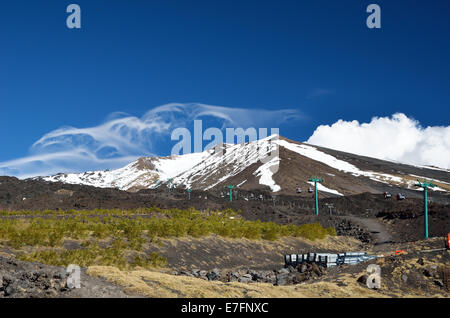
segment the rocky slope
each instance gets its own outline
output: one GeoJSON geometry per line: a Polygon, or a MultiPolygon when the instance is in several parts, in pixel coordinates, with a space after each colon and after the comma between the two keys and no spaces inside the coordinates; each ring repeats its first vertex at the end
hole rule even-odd
{"type": "Polygon", "coordinates": [[[110,297],[117,298],[140,297],[136,294],[126,294],[123,287],[111,283],[103,279],[86,275],[86,270],[81,268],[80,279],[80,288],[72,288],[68,281],[69,276],[65,268],[36,263],[23,262],[11,257],[0,255],[0,299],[3,298],[101,298],[110,297]]]}

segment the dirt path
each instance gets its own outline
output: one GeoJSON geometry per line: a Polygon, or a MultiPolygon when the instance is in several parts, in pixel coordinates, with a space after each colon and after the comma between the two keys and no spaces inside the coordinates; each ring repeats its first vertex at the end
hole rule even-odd
{"type": "Polygon", "coordinates": [[[363,227],[368,229],[375,241],[375,245],[379,245],[394,241],[393,240],[392,236],[389,232],[384,224],[380,221],[376,219],[372,218],[367,218],[352,216],[346,216],[345,218],[363,227]]]}

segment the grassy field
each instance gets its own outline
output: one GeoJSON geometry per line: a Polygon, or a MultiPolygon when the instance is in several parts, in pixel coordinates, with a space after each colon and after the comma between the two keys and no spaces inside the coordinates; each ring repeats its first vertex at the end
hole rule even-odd
{"type": "Polygon", "coordinates": [[[242,219],[239,213],[231,210],[217,211],[200,211],[193,209],[183,210],[173,209],[167,210],[153,208],[126,211],[118,210],[69,211],[0,211],[0,244],[11,249],[20,260],[35,261],[51,265],[61,265],[76,264],[86,267],[95,265],[100,266],[114,266],[121,269],[164,267],[167,260],[156,252],[146,252],[147,244],[158,244],[160,239],[189,237],[198,238],[213,234],[227,238],[274,241],[282,237],[299,237],[311,240],[322,239],[329,235],[336,236],[334,228],[323,228],[319,223],[299,225],[278,225],[272,222],[250,221],[242,219]],[[67,248],[64,243],[68,241],[77,242],[76,247],[67,248]]]}

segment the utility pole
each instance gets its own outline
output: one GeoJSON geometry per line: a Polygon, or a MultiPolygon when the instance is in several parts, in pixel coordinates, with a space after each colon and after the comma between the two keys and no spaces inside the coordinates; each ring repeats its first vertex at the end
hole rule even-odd
{"type": "Polygon", "coordinates": [[[424,233],[425,239],[428,239],[428,200],[427,189],[429,188],[433,188],[436,186],[431,182],[433,181],[428,182],[425,179],[422,183],[418,180],[417,179],[417,184],[415,184],[415,186],[420,187],[422,187],[424,192],[424,233]]]}
{"type": "Polygon", "coordinates": [[[318,177],[312,177],[308,180],[311,182],[314,182],[315,206],[315,214],[317,215],[319,214],[318,207],[318,199],[317,184],[318,182],[321,183],[323,182],[323,179],[318,177]]]}
{"type": "Polygon", "coordinates": [[[168,182],[169,194],[171,191],[171,181],[174,179],[170,178],[169,177],[168,182]]]}
{"type": "Polygon", "coordinates": [[[332,210],[334,207],[335,206],[331,203],[325,203],[325,206],[327,206],[329,210],[329,215],[332,215],[332,210]]]}
{"type": "Polygon", "coordinates": [[[227,187],[229,190],[230,202],[232,202],[232,189],[236,187],[233,185],[227,185],[227,187]]]}
{"type": "Polygon", "coordinates": [[[191,200],[191,191],[193,190],[190,189],[185,190],[187,191],[189,196],[189,200],[191,200]]]}

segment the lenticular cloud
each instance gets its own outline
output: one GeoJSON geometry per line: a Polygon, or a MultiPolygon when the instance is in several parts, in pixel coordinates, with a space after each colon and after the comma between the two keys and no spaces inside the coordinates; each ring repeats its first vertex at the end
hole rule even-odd
{"type": "Polygon", "coordinates": [[[356,120],[352,121],[340,120],[330,126],[325,124],[317,127],[313,134],[307,141],[308,143],[329,148],[371,157],[416,165],[424,165],[450,169],[450,126],[422,127],[419,122],[401,113],[397,113],[389,117],[375,117],[368,123],[360,123],[356,120]]]}
{"type": "Polygon", "coordinates": [[[285,121],[301,118],[298,111],[289,109],[276,111],[256,109],[233,108],[192,103],[188,104],[172,103],[153,108],[141,117],[132,116],[124,113],[112,113],[104,122],[97,126],[84,128],[64,127],[50,132],[44,135],[31,146],[29,156],[0,163],[0,175],[12,175],[22,178],[51,175],[61,172],[79,172],[95,170],[113,169],[121,167],[142,156],[163,155],[170,153],[171,142],[170,137],[172,131],[176,128],[192,128],[194,120],[202,119],[206,126],[215,127],[277,127],[285,121]]]}

